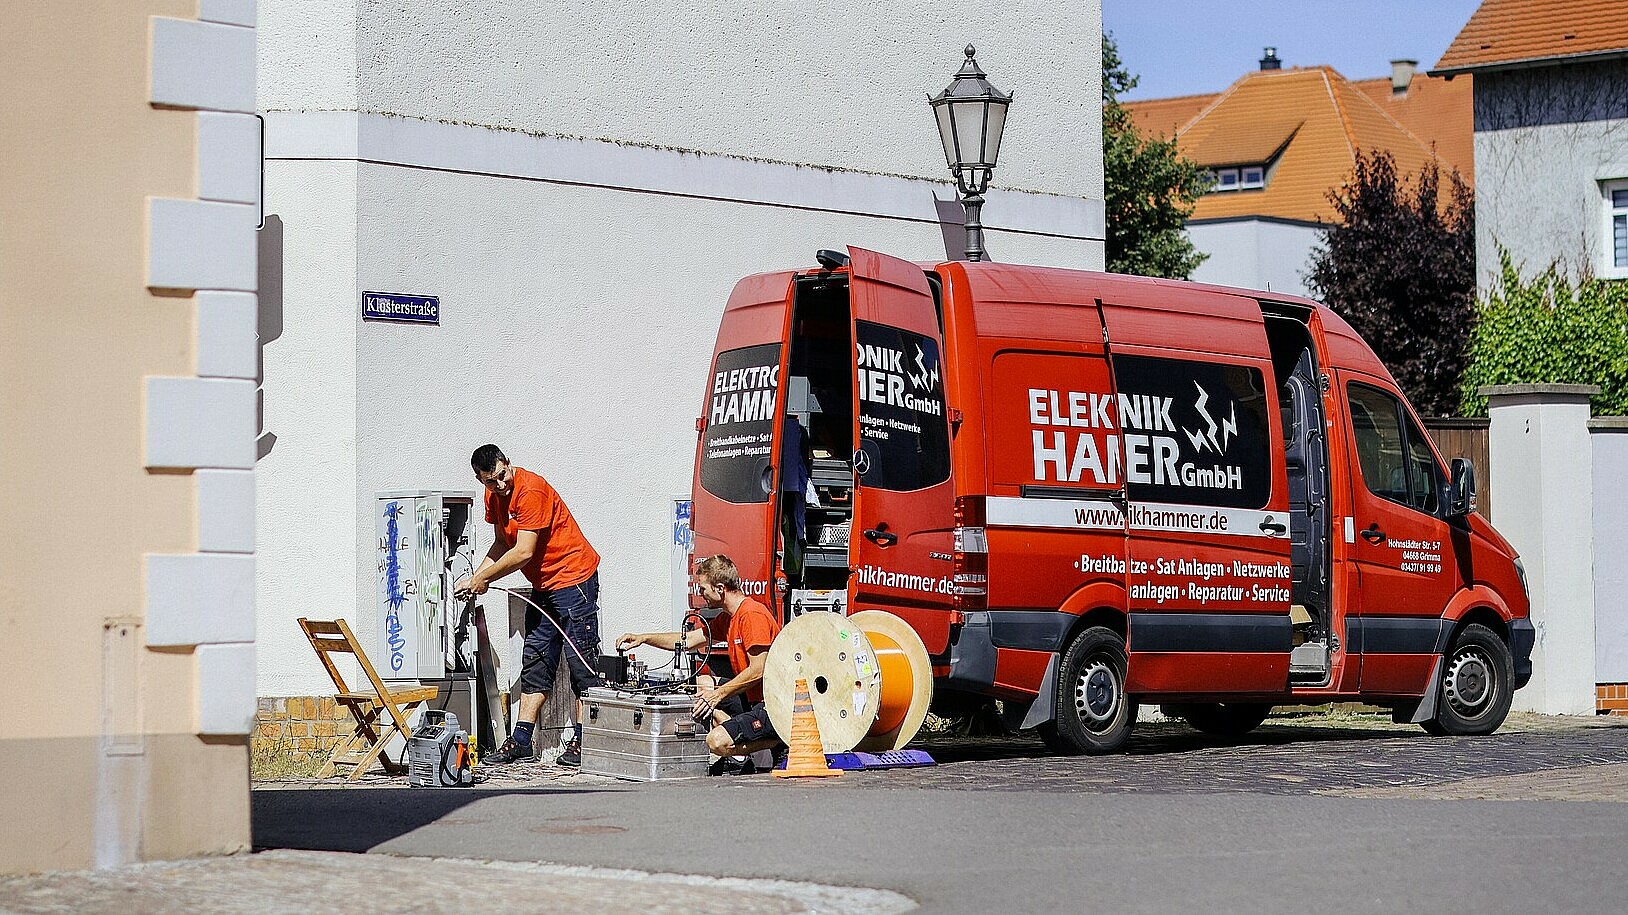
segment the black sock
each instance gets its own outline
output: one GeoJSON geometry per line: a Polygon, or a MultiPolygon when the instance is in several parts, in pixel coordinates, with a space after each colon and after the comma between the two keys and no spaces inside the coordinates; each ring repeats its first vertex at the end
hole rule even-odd
{"type": "Polygon", "coordinates": [[[580,744],[582,732],[582,726],[579,722],[573,725],[573,740],[579,744],[580,744]]]}
{"type": "Polygon", "coordinates": [[[535,722],[521,722],[516,724],[513,737],[516,743],[523,746],[530,746],[533,741],[533,733],[535,726],[535,722]]]}

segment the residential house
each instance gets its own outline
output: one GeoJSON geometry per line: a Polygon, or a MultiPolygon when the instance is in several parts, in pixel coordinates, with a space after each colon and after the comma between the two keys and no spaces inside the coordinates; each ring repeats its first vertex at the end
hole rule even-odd
{"type": "Polygon", "coordinates": [[[1430,73],[1456,82],[1473,74],[1474,154],[1478,189],[1476,206],[1478,286],[1483,292],[1497,279],[1502,248],[1528,274],[1556,262],[1569,273],[1628,278],[1628,15],[1621,0],[1484,0],[1430,73]]]}
{"type": "Polygon", "coordinates": [[[1258,70],[1247,74],[1222,93],[1129,103],[1138,126],[1149,135],[1173,136],[1182,153],[1208,168],[1217,179],[1214,188],[1198,201],[1187,228],[1196,247],[1210,256],[1194,273],[1195,280],[1306,295],[1305,277],[1325,226],[1336,217],[1328,195],[1350,179],[1359,152],[1390,151],[1402,173],[1413,174],[1432,161],[1471,180],[1469,86],[1422,76],[1413,61],[1392,61],[1392,76],[1352,81],[1327,66],[1283,69],[1274,49],[1268,48],[1258,70]]]}

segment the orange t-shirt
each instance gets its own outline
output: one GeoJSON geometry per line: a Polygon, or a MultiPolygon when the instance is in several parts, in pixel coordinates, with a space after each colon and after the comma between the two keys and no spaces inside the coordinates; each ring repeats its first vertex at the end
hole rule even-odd
{"type": "MultiPolygon", "coordinates": [[[[750,650],[759,647],[767,649],[781,630],[781,625],[762,603],[747,597],[730,616],[727,637],[728,642],[727,649],[730,662],[736,675],[745,671],[750,664],[750,650]]],[[[746,691],[745,698],[750,703],[763,702],[763,692],[760,684],[755,684],[746,691]]]]}
{"type": "Polygon", "coordinates": [[[586,539],[568,507],[551,485],[541,476],[516,466],[510,494],[503,496],[488,490],[485,497],[486,517],[500,540],[512,546],[519,531],[525,530],[538,532],[538,546],[533,556],[521,570],[535,588],[550,590],[581,584],[596,572],[600,557],[586,539]]]}

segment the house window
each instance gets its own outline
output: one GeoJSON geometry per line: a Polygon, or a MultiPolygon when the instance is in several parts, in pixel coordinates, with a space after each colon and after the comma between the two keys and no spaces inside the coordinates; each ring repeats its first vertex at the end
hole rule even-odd
{"type": "Polygon", "coordinates": [[[1265,186],[1265,166],[1244,166],[1210,170],[1209,175],[1213,182],[1210,192],[1228,192],[1246,189],[1259,189],[1265,186]]]}
{"type": "Polygon", "coordinates": [[[1605,274],[1614,277],[1628,277],[1628,180],[1610,181],[1604,185],[1607,221],[1605,243],[1605,274]]]}

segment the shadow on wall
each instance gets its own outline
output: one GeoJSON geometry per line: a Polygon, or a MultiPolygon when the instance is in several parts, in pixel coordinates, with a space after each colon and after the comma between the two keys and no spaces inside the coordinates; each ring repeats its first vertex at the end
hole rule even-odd
{"type": "MultiPolygon", "coordinates": [[[[964,260],[966,247],[965,222],[965,210],[957,196],[947,200],[940,199],[935,192],[934,197],[935,207],[944,242],[946,260],[964,260]]],[[[986,233],[984,260],[990,262],[997,260],[991,251],[986,233]]]]}
{"type": "Polygon", "coordinates": [[[258,234],[258,287],[259,291],[257,325],[259,356],[257,376],[261,381],[257,394],[257,461],[270,454],[278,437],[265,429],[265,391],[264,386],[265,346],[280,337],[283,331],[283,301],[284,279],[283,259],[284,239],[283,223],[279,216],[268,214],[258,234]]]}

